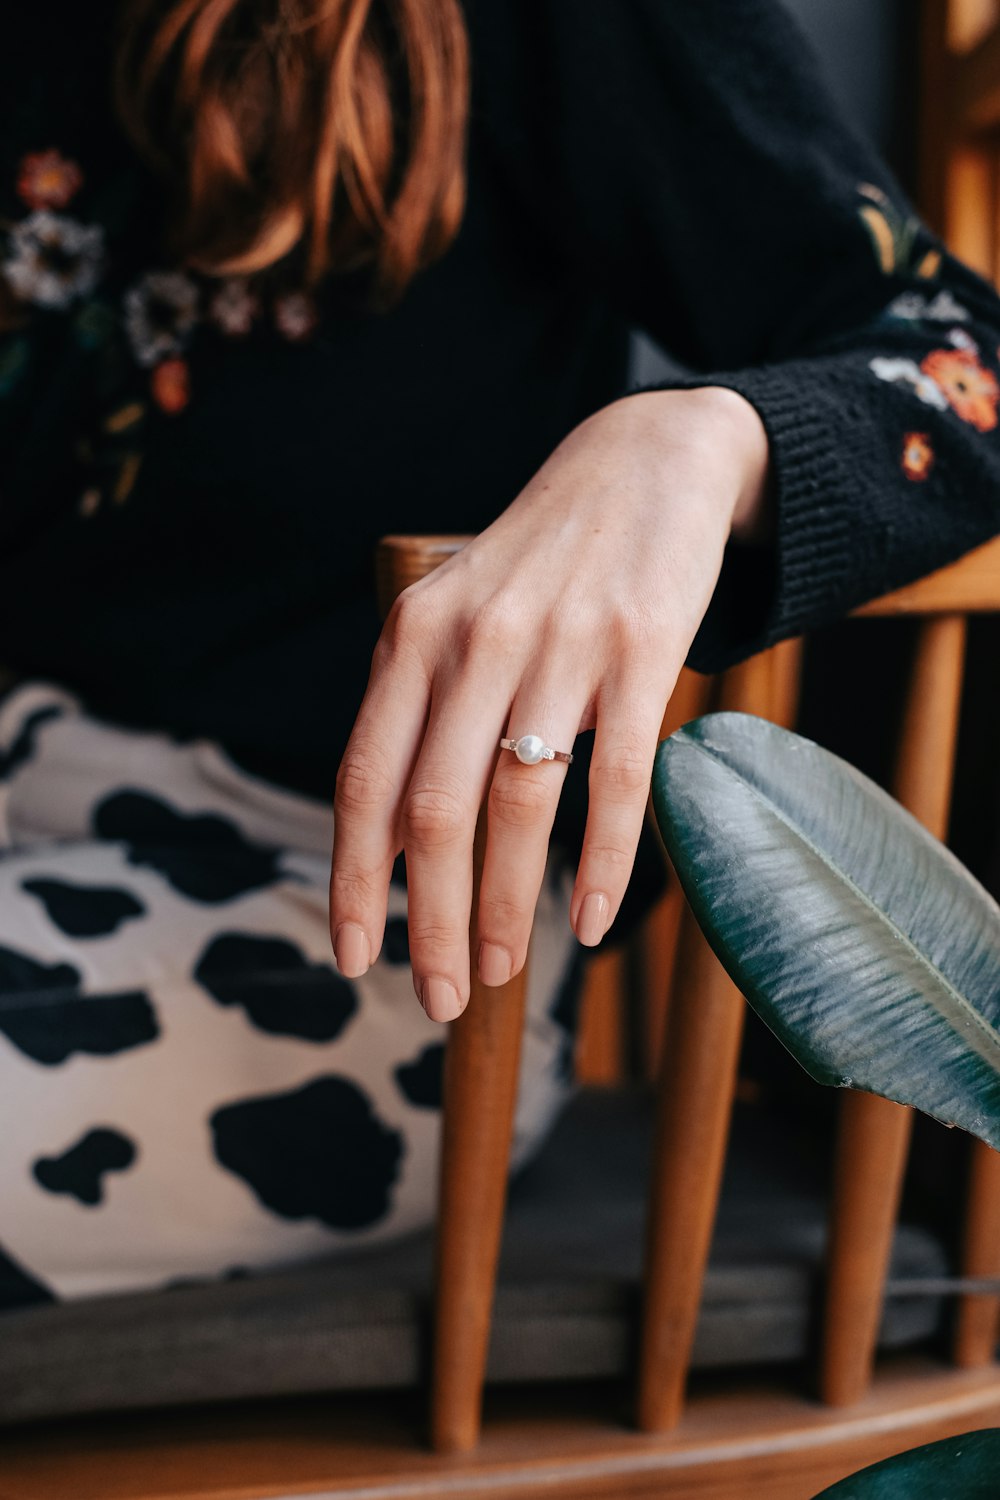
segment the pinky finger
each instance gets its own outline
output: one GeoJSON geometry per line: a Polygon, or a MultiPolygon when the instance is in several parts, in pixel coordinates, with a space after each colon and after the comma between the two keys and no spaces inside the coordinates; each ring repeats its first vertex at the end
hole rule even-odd
{"type": "Polygon", "coordinates": [[[633,703],[625,713],[618,709],[618,703],[629,704],[629,695],[623,692],[599,706],[595,741],[590,772],[590,809],[571,907],[571,923],[580,942],[589,947],[599,943],[616,917],[631,874],[645,815],[661,717],[659,708],[637,720],[633,703]]]}

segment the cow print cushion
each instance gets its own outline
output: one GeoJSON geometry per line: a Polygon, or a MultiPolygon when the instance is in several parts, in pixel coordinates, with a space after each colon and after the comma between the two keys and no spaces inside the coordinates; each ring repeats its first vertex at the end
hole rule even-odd
{"type": "Polygon", "coordinates": [[[22,882],[22,889],[42,902],[51,921],[67,936],[81,938],[103,937],[113,934],[121,924],[130,919],[142,916],[146,909],[142,902],[129,892],[122,889],[84,886],[57,879],[34,878],[22,882]]]}
{"type": "Polygon", "coordinates": [[[43,724],[62,716],[63,708],[59,705],[49,705],[38,709],[26,716],[8,751],[0,750],[0,779],[7,779],[22,765],[30,761],[35,748],[37,732],[43,724]]]}
{"type": "Polygon", "coordinates": [[[101,801],[94,811],[93,824],[98,837],[125,843],[130,864],[156,869],[180,894],[205,903],[222,903],[281,879],[278,867],[279,850],[249,841],[232,821],[214,814],[181,814],[162,798],[135,790],[120,790],[101,801]]]}
{"type": "Polygon", "coordinates": [[[242,1178],[272,1212],[288,1219],[315,1218],[335,1229],[362,1229],[374,1224],[387,1213],[403,1152],[403,1137],[378,1120],[365,1093],[348,1078],[326,1076],[290,1093],[250,1099],[218,1109],[210,1119],[218,1162],[242,1178]]]}
{"type": "Polygon", "coordinates": [[[443,1070],[445,1050],[443,1043],[435,1043],[424,1048],[414,1060],[397,1066],[394,1073],[395,1080],[404,1096],[412,1105],[425,1108],[441,1108],[443,1094],[443,1070]]]}
{"type": "MultiPolygon", "coordinates": [[[[396,859],[382,954],[359,981],[338,974],[330,948],[328,896],[333,809],[246,774],[219,746],[121,727],[90,716],[64,690],[34,683],[3,696],[0,723],[7,755],[0,881],[0,1309],[56,1299],[96,1298],[205,1280],[244,1266],[250,1274],[393,1241],[427,1226],[436,1205],[445,1029],[430,1022],[413,996],[405,914],[405,860],[396,859]]],[[[568,1046],[574,1000],[567,985],[549,1014],[573,941],[567,921],[571,882],[549,880],[540,892],[529,972],[526,1039],[512,1155],[515,1166],[529,1157],[567,1093],[555,1066],[568,1046]]]]}
{"type": "Polygon", "coordinates": [[[404,916],[390,916],[386,922],[385,931],[380,957],[388,963],[396,965],[409,964],[408,924],[404,916]]]}
{"type": "Polygon", "coordinates": [[[34,1164],[32,1173],[39,1184],[52,1194],[69,1194],[83,1204],[93,1206],[100,1204],[103,1197],[102,1174],[113,1171],[120,1172],[130,1167],[137,1158],[135,1144],[119,1131],[106,1127],[90,1129],[73,1147],[60,1156],[39,1158],[34,1164]]]}
{"type": "Polygon", "coordinates": [[[0,1247],[0,1308],[11,1309],[56,1301],[51,1292],[38,1281],[28,1274],[24,1268],[0,1247]]]}
{"type": "Polygon", "coordinates": [[[195,978],[221,1006],[242,1006],[250,1020],[263,1031],[315,1041],[331,1041],[340,1034],[357,1009],[357,1000],[350,984],[335,973],[329,964],[310,964],[298,947],[286,940],[226,931],[213,939],[195,967],[195,978]]]}
{"type": "Polygon", "coordinates": [[[77,1052],[107,1056],[149,1043],[157,1037],[159,1030],[154,1011],[146,992],[139,990],[107,994],[82,994],[80,972],[68,963],[46,965],[11,949],[0,946],[0,1031],[21,1051],[37,1062],[57,1066],[77,1052]]]}

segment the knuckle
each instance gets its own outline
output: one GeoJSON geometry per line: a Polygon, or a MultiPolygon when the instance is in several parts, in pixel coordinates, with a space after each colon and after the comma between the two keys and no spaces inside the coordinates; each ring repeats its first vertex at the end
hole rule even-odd
{"type": "Polygon", "coordinates": [[[392,779],[374,754],[347,751],[337,774],[335,794],[335,811],[344,814],[365,814],[381,809],[393,799],[394,787],[392,779]]]}
{"type": "Polygon", "coordinates": [[[491,596],[477,609],[469,624],[468,635],[468,646],[471,653],[486,653],[494,660],[498,654],[510,652],[511,647],[527,637],[523,605],[502,593],[491,596]]]}
{"type": "Polygon", "coordinates": [[[586,850],[587,863],[592,867],[600,866],[603,872],[614,874],[622,883],[626,883],[631,872],[634,858],[634,849],[620,844],[604,842],[590,845],[586,850]]]}
{"type": "Polygon", "coordinates": [[[615,644],[616,652],[629,660],[642,657],[648,652],[654,649],[660,634],[649,611],[634,602],[621,601],[612,610],[607,625],[610,638],[615,644]]]}
{"type": "Polygon", "coordinates": [[[404,803],[402,823],[404,843],[416,848],[431,848],[451,844],[467,830],[469,823],[469,814],[461,799],[453,790],[438,786],[422,786],[410,790],[404,803]]]}
{"type": "Polygon", "coordinates": [[[330,886],[332,903],[340,910],[365,910],[372,901],[375,894],[375,880],[369,872],[356,868],[347,869],[335,867],[332,873],[330,886]]]}
{"type": "Polygon", "coordinates": [[[387,656],[420,652],[435,630],[435,613],[426,591],[417,585],[412,585],[399,595],[393,604],[387,617],[380,640],[387,656]]]}
{"type": "Polygon", "coordinates": [[[517,829],[536,828],[543,815],[548,813],[551,805],[551,794],[540,778],[529,775],[504,775],[495,779],[490,792],[489,809],[491,817],[504,826],[517,829]]]}
{"type": "Polygon", "coordinates": [[[499,893],[490,893],[481,895],[479,913],[479,925],[484,934],[500,935],[520,930],[531,921],[531,908],[522,901],[499,893]]]}
{"type": "Polygon", "coordinates": [[[448,922],[444,917],[432,914],[417,917],[411,912],[408,918],[410,954],[414,962],[423,958],[425,967],[427,960],[451,953],[462,945],[462,935],[454,924],[448,922]]]}
{"type": "Polygon", "coordinates": [[[649,789],[650,769],[648,758],[634,747],[621,747],[613,752],[606,754],[592,764],[591,773],[593,785],[601,794],[630,799],[646,795],[649,789]]]}

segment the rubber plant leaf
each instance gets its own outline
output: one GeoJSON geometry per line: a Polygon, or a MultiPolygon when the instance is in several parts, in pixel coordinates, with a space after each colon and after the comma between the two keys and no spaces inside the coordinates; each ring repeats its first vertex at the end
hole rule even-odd
{"type": "Polygon", "coordinates": [[[721,713],[694,720],[660,745],[654,769],[652,797],[661,833],[691,905],[711,945],[748,1000],[807,1071],[821,1083],[866,1090],[918,1108],[1000,1146],[1000,908],[957,860],[894,800],[850,765],[799,736],[750,715],[721,713]]]}
{"type": "Polygon", "coordinates": [[[1000,1429],[989,1429],[950,1438],[916,1448],[869,1467],[823,1491],[813,1500],[996,1500],[1000,1470],[1000,1429]]]}

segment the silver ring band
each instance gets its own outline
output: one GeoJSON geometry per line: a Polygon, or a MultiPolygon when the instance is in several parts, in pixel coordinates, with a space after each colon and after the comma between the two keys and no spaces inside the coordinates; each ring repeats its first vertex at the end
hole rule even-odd
{"type": "Polygon", "coordinates": [[[539,735],[529,734],[516,739],[500,738],[500,748],[512,751],[522,764],[533,765],[545,760],[553,760],[571,764],[574,758],[572,753],[554,750],[543,742],[539,735]]]}

